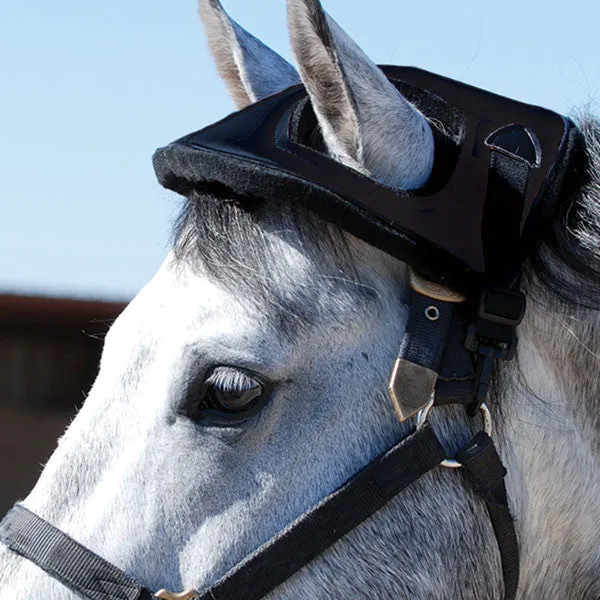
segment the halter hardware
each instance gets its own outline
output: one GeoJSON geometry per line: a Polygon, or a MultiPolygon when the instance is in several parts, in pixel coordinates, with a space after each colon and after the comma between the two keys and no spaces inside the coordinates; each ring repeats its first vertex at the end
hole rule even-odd
{"type": "MultiPolygon", "coordinates": [[[[484,401],[479,407],[483,422],[483,430],[491,439],[493,430],[492,419],[491,413],[484,401]]],[[[429,414],[435,403],[435,398],[432,396],[426,407],[418,413],[416,421],[416,429],[419,430],[426,424],[429,414]]],[[[453,469],[463,468],[463,464],[458,460],[451,458],[445,458],[440,464],[441,467],[453,469]]]]}
{"type": "MultiPolygon", "coordinates": [[[[423,410],[434,393],[438,375],[433,365],[418,364],[401,351],[394,365],[388,387],[388,393],[399,420],[403,422],[423,410]]],[[[441,320],[443,310],[439,307],[466,302],[466,296],[442,284],[428,280],[409,268],[409,286],[418,296],[432,300],[432,305],[426,302],[418,310],[422,310],[422,316],[432,323],[430,336],[435,337],[434,329],[442,329],[447,322],[441,320]]]]}
{"type": "Polygon", "coordinates": [[[494,364],[496,360],[511,360],[515,355],[518,342],[516,328],[523,320],[526,308],[526,300],[524,295],[518,291],[507,289],[487,289],[481,294],[476,321],[468,329],[465,346],[469,351],[477,355],[478,359],[477,363],[476,386],[473,401],[467,407],[468,412],[472,417],[485,400],[487,396],[494,364]]]}
{"type": "Polygon", "coordinates": [[[468,299],[466,295],[439,283],[427,279],[418,274],[414,269],[409,268],[409,279],[410,287],[419,293],[432,299],[446,302],[457,303],[465,302],[468,299]]]}
{"type": "Polygon", "coordinates": [[[154,594],[157,599],[166,600],[194,600],[201,594],[197,590],[191,589],[187,591],[178,593],[174,593],[169,591],[165,589],[162,589],[154,594]]]}

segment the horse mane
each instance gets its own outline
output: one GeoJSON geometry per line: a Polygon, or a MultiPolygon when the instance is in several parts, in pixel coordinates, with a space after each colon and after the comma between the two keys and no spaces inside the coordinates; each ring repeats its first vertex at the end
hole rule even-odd
{"type": "Polygon", "coordinates": [[[528,279],[542,295],[557,297],[567,304],[583,308],[596,309],[600,308],[600,212],[600,120],[590,115],[584,115],[576,120],[581,136],[581,148],[575,155],[570,172],[565,183],[557,214],[541,239],[526,268],[528,279]]]}

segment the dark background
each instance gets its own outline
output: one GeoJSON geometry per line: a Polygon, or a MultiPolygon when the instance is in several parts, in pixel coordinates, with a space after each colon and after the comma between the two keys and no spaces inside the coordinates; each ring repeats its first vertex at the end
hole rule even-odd
{"type": "Polygon", "coordinates": [[[0,518],[16,500],[24,498],[35,483],[45,462],[55,448],[57,440],[82,404],[96,376],[102,349],[103,339],[110,325],[126,305],[122,303],[11,295],[0,295],[0,518]]]}

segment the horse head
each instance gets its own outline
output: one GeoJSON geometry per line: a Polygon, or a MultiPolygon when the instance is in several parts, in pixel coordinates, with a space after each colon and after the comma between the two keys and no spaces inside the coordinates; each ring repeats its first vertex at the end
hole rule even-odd
{"type": "MultiPolygon", "coordinates": [[[[409,432],[412,421],[400,422],[388,397],[388,381],[407,325],[410,289],[407,264],[309,211],[300,201],[281,204],[238,196],[223,185],[191,190],[176,226],[174,246],[158,272],[121,315],[107,334],[99,375],[83,407],[61,439],[25,506],[152,589],[204,589],[409,432]]],[[[575,166],[578,187],[561,204],[522,268],[521,287],[529,302],[514,359],[501,364],[493,376],[487,401],[494,424],[493,438],[508,472],[506,484],[520,548],[521,579],[518,598],[597,598],[600,594],[600,549],[596,527],[600,517],[597,381],[600,249],[600,125],[588,117],[578,124],[586,145],[575,166]]],[[[325,154],[364,177],[396,190],[414,191],[426,185],[434,169],[439,123],[418,110],[323,9],[318,0],[288,0],[289,30],[298,70],[231,19],[217,0],[201,0],[200,11],[212,54],[239,110],[301,83],[307,88],[325,154]]],[[[271,593],[268,598],[318,599],[373,598],[500,599],[503,593],[502,564],[485,506],[456,471],[438,468],[429,472],[271,593]]],[[[5,596],[73,600],[78,596],[26,560],[0,548],[0,590],[5,596]]],[[[473,423],[461,406],[440,406],[430,411],[429,420],[449,457],[473,437],[473,423]]]]}

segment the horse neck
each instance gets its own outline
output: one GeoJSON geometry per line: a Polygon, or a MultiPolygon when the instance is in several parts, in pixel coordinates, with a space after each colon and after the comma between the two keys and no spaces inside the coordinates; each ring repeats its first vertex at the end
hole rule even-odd
{"type": "Polygon", "coordinates": [[[596,523],[600,522],[600,423],[597,412],[600,395],[600,380],[597,375],[600,352],[600,320],[596,311],[574,309],[543,294],[533,292],[528,295],[528,314],[520,330],[519,352],[516,361],[505,367],[503,390],[497,400],[503,414],[502,429],[505,447],[503,453],[508,470],[508,486],[519,528],[522,559],[521,592],[524,598],[597,598],[600,594],[600,544],[596,523]]]}

